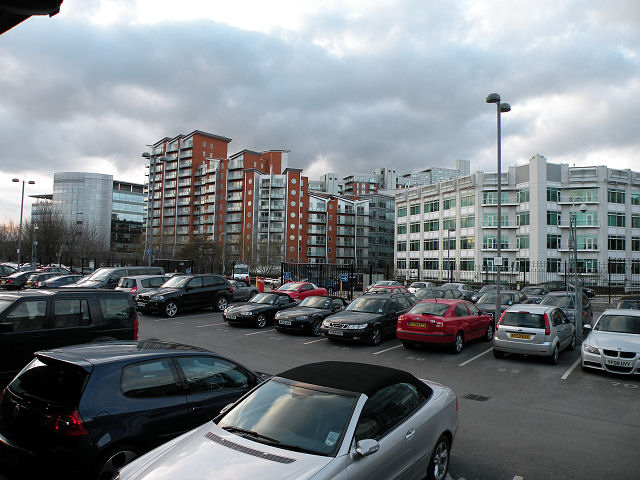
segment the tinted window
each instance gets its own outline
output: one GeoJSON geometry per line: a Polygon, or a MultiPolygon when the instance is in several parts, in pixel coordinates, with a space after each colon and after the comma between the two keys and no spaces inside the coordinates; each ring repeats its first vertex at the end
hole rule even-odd
{"type": "Polygon", "coordinates": [[[149,281],[151,287],[158,287],[163,284],[166,280],[164,277],[155,277],[147,280],[149,281]]]}
{"type": "Polygon", "coordinates": [[[304,299],[299,305],[301,307],[306,307],[322,309],[328,309],[332,308],[332,299],[326,297],[316,296],[311,296],[304,299]]]}
{"type": "Polygon", "coordinates": [[[640,302],[636,300],[622,300],[617,304],[617,309],[638,309],[640,305],[640,302]]]}
{"type": "Polygon", "coordinates": [[[223,285],[227,283],[226,279],[225,279],[222,277],[218,276],[214,276],[213,279],[213,285],[223,285]]]}
{"type": "Polygon", "coordinates": [[[507,311],[500,322],[501,325],[508,326],[531,328],[544,328],[545,323],[543,314],[537,314],[525,312],[519,312],[507,311]]]}
{"type": "Polygon", "coordinates": [[[456,317],[461,317],[468,316],[469,314],[467,309],[464,304],[459,304],[455,306],[454,312],[456,317]]]}
{"type": "Polygon", "coordinates": [[[195,277],[188,282],[188,287],[191,288],[201,288],[203,285],[203,278],[201,277],[195,277]]]}
{"type": "Polygon", "coordinates": [[[217,391],[226,389],[249,388],[249,378],[241,368],[234,364],[225,360],[208,357],[184,357],[177,359],[179,366],[183,370],[189,389],[193,393],[217,391]]]}
{"type": "Polygon", "coordinates": [[[387,303],[386,308],[386,312],[391,313],[393,313],[401,309],[400,308],[400,307],[397,300],[395,298],[391,298],[387,303]]]}
{"type": "Polygon", "coordinates": [[[58,328],[82,326],[88,326],[91,322],[88,301],[85,299],[59,299],[53,301],[54,317],[54,327],[58,328]]]}
{"type": "Polygon", "coordinates": [[[70,404],[78,404],[87,373],[82,369],[71,364],[44,359],[45,364],[39,359],[34,359],[19,376],[12,381],[9,388],[18,395],[28,394],[30,396],[59,403],[70,404]]]}
{"type": "Polygon", "coordinates": [[[7,315],[4,321],[13,324],[13,331],[23,331],[38,330],[43,328],[45,323],[47,300],[29,300],[21,303],[7,315]]]}
{"type": "Polygon", "coordinates": [[[127,320],[134,318],[135,314],[135,308],[129,303],[128,298],[118,297],[120,298],[100,296],[99,301],[103,313],[103,317],[106,323],[113,323],[117,325],[128,326],[127,320]]]}
{"type": "Polygon", "coordinates": [[[471,315],[480,315],[481,313],[477,307],[473,304],[472,303],[468,303],[467,306],[469,310],[471,315]]]}
{"type": "Polygon", "coordinates": [[[383,312],[385,300],[380,298],[374,298],[368,297],[365,295],[360,297],[359,297],[352,301],[346,309],[348,311],[354,311],[370,313],[381,313],[383,312]]]}
{"type": "Polygon", "coordinates": [[[448,309],[449,309],[450,305],[442,303],[436,303],[426,302],[417,304],[407,313],[416,314],[425,314],[439,316],[444,316],[448,309]]]}
{"type": "Polygon", "coordinates": [[[174,370],[170,361],[166,359],[160,359],[128,365],[123,368],[121,379],[121,390],[124,395],[132,397],[150,397],[176,395],[181,393],[174,370]]]}

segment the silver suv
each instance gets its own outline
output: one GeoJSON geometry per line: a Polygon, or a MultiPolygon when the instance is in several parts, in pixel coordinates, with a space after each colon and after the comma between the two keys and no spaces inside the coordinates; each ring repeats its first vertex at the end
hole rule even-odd
{"type": "Polygon", "coordinates": [[[493,346],[493,353],[495,358],[501,358],[507,353],[543,356],[548,357],[549,364],[557,364],[560,351],[566,348],[573,350],[576,344],[575,327],[574,323],[568,319],[562,309],[556,306],[525,304],[518,304],[510,307],[504,312],[496,327],[493,346]]]}

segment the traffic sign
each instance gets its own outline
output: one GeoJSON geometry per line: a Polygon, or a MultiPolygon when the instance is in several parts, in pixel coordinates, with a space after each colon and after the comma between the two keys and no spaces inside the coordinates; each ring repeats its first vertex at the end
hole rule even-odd
{"type": "Polygon", "coordinates": [[[154,252],[150,249],[147,249],[145,253],[147,254],[151,254],[154,252]]]}
{"type": "Polygon", "coordinates": [[[347,282],[349,277],[348,278],[348,274],[340,274],[339,277],[341,282],[347,282]]]}
{"type": "Polygon", "coordinates": [[[291,280],[291,272],[283,272],[283,279],[287,280],[291,280]]]}

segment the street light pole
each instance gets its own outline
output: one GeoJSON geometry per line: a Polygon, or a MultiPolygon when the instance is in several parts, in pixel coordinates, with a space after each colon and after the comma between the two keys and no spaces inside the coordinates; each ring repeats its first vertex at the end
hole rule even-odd
{"type": "MultiPolygon", "coordinates": [[[[581,341],[583,325],[582,324],[583,315],[582,296],[582,286],[578,277],[578,273],[577,252],[578,248],[577,241],[577,221],[575,207],[575,203],[577,199],[584,200],[579,196],[578,196],[571,199],[572,203],[570,215],[570,253],[573,257],[574,277],[574,293],[575,297],[574,304],[574,315],[576,344],[581,341]]],[[[587,208],[586,204],[583,201],[580,207],[581,212],[585,212],[587,208]]]]}
{"type": "MultiPolygon", "coordinates": [[[[22,180],[21,207],[20,211],[19,232],[18,240],[17,261],[17,265],[18,271],[20,270],[21,258],[21,246],[22,228],[23,210],[24,198],[25,180],[22,180]]],[[[25,182],[31,185],[36,183],[35,181],[31,180],[25,182]]],[[[12,181],[16,183],[21,181],[21,180],[17,178],[13,178],[12,181]]]]}
{"type": "Polygon", "coordinates": [[[39,228],[37,224],[34,224],[33,229],[32,247],[31,262],[32,268],[36,269],[37,263],[36,255],[37,249],[37,231],[39,228]]]}
{"type": "Polygon", "coordinates": [[[501,113],[509,112],[512,109],[508,103],[501,103],[501,96],[497,93],[491,93],[486,98],[486,103],[495,103],[497,108],[497,247],[496,258],[494,263],[498,263],[496,274],[496,308],[494,318],[497,324],[501,312],[500,277],[500,273],[502,265],[501,250],[501,113]]]}
{"type": "Polygon", "coordinates": [[[222,254],[222,276],[226,275],[225,274],[225,257],[226,237],[226,232],[221,232],[221,235],[223,239],[222,254]]]}

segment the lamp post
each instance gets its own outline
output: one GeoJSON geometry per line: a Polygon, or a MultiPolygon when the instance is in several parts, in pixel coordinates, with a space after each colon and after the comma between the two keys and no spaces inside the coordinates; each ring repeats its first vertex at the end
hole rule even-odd
{"type": "Polygon", "coordinates": [[[34,224],[33,229],[32,248],[31,261],[31,265],[34,270],[37,266],[36,251],[37,253],[37,232],[39,228],[37,224],[34,224]]]}
{"type": "Polygon", "coordinates": [[[25,182],[31,185],[35,184],[35,181],[31,180],[25,181],[26,180],[21,180],[17,178],[13,178],[12,181],[16,183],[22,181],[21,206],[20,212],[19,231],[18,241],[17,260],[17,265],[18,271],[20,270],[21,258],[21,247],[22,225],[23,214],[24,194],[25,182]]]}
{"type": "Polygon", "coordinates": [[[452,228],[448,228],[447,233],[448,231],[447,239],[448,243],[447,244],[448,248],[447,249],[448,254],[447,255],[448,268],[450,273],[449,276],[449,283],[453,282],[453,267],[450,260],[450,233],[456,230],[452,228]]]}
{"type": "MultiPolygon", "coordinates": [[[[148,265],[152,267],[153,261],[153,219],[155,187],[155,171],[156,159],[163,163],[168,159],[164,156],[157,157],[157,155],[151,154],[148,152],[143,152],[142,157],[150,160],[149,171],[150,190],[147,208],[147,238],[148,240],[146,253],[148,256],[148,265]]],[[[173,228],[176,228],[175,224],[173,228]]]]}
{"type": "MultiPolygon", "coordinates": [[[[574,292],[575,296],[574,305],[574,316],[576,343],[581,342],[582,332],[582,321],[583,317],[582,296],[582,287],[578,275],[577,250],[578,250],[577,239],[577,221],[576,217],[575,204],[578,199],[582,201],[582,197],[578,196],[571,199],[572,203],[570,215],[570,254],[573,258],[572,260],[574,271],[574,292]]],[[[579,208],[582,213],[586,212],[587,207],[583,200],[579,208]]]]}
{"type": "Polygon", "coordinates": [[[494,266],[497,262],[496,279],[496,307],[494,319],[497,323],[501,311],[500,280],[500,273],[502,264],[501,251],[501,113],[509,112],[512,109],[508,103],[501,103],[501,96],[497,93],[491,93],[486,98],[486,103],[495,103],[497,108],[497,218],[497,248],[496,257],[494,260],[494,266]]]}
{"type": "Polygon", "coordinates": [[[226,275],[225,274],[225,257],[226,237],[226,232],[221,232],[220,236],[221,235],[223,239],[222,254],[222,276],[226,275]]]}

